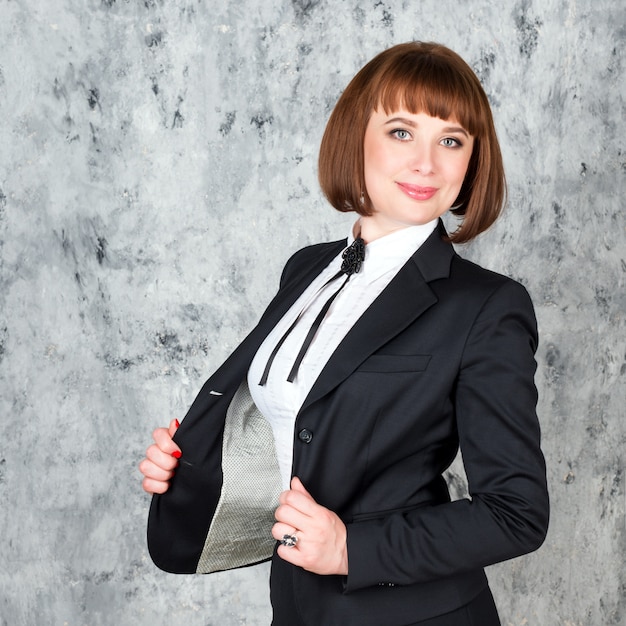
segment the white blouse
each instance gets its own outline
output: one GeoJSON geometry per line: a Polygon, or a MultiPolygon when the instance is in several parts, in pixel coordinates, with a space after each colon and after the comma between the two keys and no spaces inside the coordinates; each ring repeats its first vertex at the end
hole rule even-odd
{"type": "MultiPolygon", "coordinates": [[[[295,419],[300,408],[320,373],[334,351],[356,322],[418,248],[422,245],[437,226],[437,219],[424,225],[407,227],[375,240],[366,245],[364,261],[359,272],[352,275],[332,304],[300,365],[296,379],[291,384],[287,379],[298,353],[313,322],[328,299],[339,289],[345,278],[340,278],[325,285],[341,268],[343,251],[320,273],[268,335],[255,355],[248,372],[248,385],[255,404],[271,425],[274,434],[276,450],[284,488],[288,490],[291,476],[295,419]],[[300,319],[275,356],[265,386],[258,385],[270,355],[280,339],[301,313],[300,319]]],[[[351,231],[347,242],[349,246],[355,239],[351,231]]]]}

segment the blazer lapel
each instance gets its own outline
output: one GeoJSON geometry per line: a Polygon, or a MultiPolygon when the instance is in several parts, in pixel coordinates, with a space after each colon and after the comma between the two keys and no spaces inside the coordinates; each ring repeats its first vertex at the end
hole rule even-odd
{"type": "Polygon", "coordinates": [[[455,253],[451,244],[442,240],[445,230],[440,222],[439,226],[403,267],[380,295],[365,312],[349,332],[333,354],[319,376],[301,408],[301,412],[313,403],[325,395],[344,380],[369,356],[402,331],[434,304],[438,301],[428,282],[449,276],[451,261],[455,253]]]}

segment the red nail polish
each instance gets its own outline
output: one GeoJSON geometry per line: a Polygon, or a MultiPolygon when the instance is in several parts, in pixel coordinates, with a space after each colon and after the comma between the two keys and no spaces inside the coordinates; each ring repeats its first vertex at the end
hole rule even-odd
{"type": "Polygon", "coordinates": [[[177,459],[180,459],[182,456],[182,452],[178,450],[175,451],[171,453],[171,457],[172,456],[177,459]]]}
{"type": "Polygon", "coordinates": [[[176,428],[179,428],[180,424],[181,423],[177,420],[179,419],[175,419],[175,424],[176,428]]]}

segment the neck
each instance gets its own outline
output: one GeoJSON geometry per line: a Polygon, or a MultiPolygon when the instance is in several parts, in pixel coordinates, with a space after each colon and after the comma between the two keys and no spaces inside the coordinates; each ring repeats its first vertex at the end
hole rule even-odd
{"type": "Polygon", "coordinates": [[[362,217],[355,225],[353,232],[358,230],[358,234],[354,236],[360,236],[366,243],[370,243],[375,240],[407,227],[409,225],[401,224],[396,224],[387,228],[381,228],[380,224],[368,217],[362,217]]]}

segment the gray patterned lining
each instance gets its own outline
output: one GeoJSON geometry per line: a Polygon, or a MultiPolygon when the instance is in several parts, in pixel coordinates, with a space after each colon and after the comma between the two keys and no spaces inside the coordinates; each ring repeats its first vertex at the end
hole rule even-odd
{"type": "Polygon", "coordinates": [[[226,415],[222,454],[223,485],[220,498],[197,567],[196,573],[207,573],[235,568],[271,558],[275,543],[271,533],[278,497],[282,489],[279,466],[276,457],[273,433],[270,425],[253,402],[245,379],[231,402],[226,415]]]}

